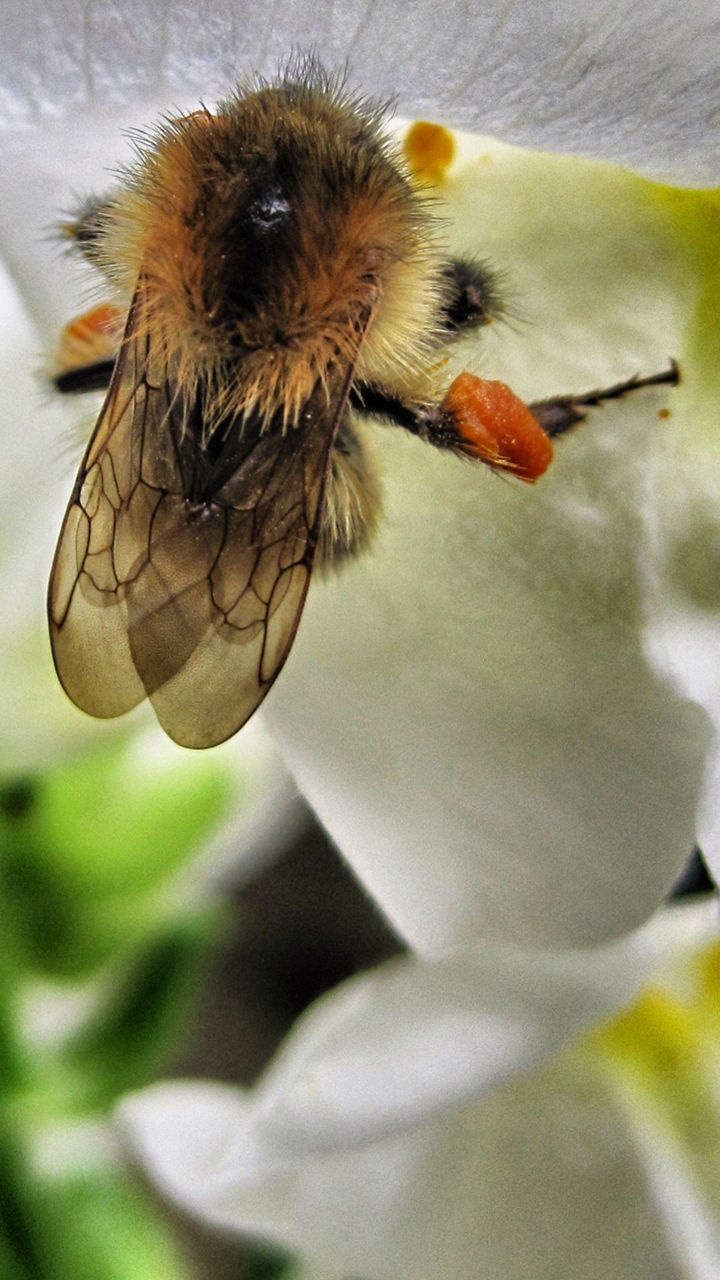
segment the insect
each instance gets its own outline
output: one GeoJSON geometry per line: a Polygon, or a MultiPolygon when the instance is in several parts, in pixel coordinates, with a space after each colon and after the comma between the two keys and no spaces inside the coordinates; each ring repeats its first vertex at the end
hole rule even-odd
{"type": "Polygon", "coordinates": [[[71,700],[96,717],[117,717],[148,697],[165,731],[181,745],[207,748],[233,735],[256,709],[280,672],[293,642],[314,566],[340,563],[369,544],[380,506],[380,484],[355,427],[362,415],[378,416],[437,446],[533,481],[550,462],[551,438],[583,418],[585,408],[649,383],[675,381],[676,369],[599,391],[525,406],[506,387],[463,374],[441,395],[437,389],[438,356],[459,336],[486,323],[500,310],[492,271],[475,260],[446,260],[426,198],[384,134],[384,111],[352,97],[311,60],[295,61],[277,82],[253,84],[217,106],[165,121],[116,192],[88,202],[65,228],[74,245],[107,278],[117,302],[87,314],[66,331],[57,388],[69,392],[106,386],[106,397],[79,471],[58,541],[49,587],[49,620],[56,671],[71,700]]]}

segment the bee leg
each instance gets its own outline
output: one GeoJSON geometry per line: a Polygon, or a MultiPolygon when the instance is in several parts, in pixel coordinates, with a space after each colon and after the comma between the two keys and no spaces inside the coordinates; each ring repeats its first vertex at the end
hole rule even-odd
{"type": "Polygon", "coordinates": [[[506,312],[501,291],[502,277],[486,263],[469,257],[448,260],[441,269],[442,282],[439,318],[442,326],[441,342],[446,342],[448,338],[461,337],[467,332],[486,325],[506,312]]]}
{"type": "Polygon", "coordinates": [[[601,405],[607,401],[619,398],[638,389],[655,385],[677,385],[681,378],[676,360],[671,359],[669,368],[657,374],[644,377],[636,376],[607,388],[592,391],[575,396],[571,395],[558,396],[542,401],[530,403],[528,408],[549,437],[559,436],[574,426],[586,419],[587,415],[583,410],[601,405]]]}
{"type": "Polygon", "coordinates": [[[362,550],[369,544],[376,522],[381,503],[380,483],[361,443],[349,423],[345,422],[340,429],[333,448],[330,471],[327,482],[316,562],[323,567],[337,567],[348,557],[362,550]]]}
{"type": "Polygon", "coordinates": [[[77,249],[88,261],[102,269],[99,259],[99,253],[104,233],[105,218],[113,202],[107,197],[89,196],[77,210],[72,212],[68,220],[59,224],[59,231],[62,238],[70,241],[73,249],[77,249]]]}
{"type": "Polygon", "coordinates": [[[63,394],[80,394],[92,391],[108,389],[115,362],[113,358],[88,364],[83,364],[73,368],[66,368],[54,375],[52,380],[55,390],[63,394]]]}
{"type": "Polygon", "coordinates": [[[63,329],[56,354],[56,371],[52,380],[56,390],[65,394],[74,394],[108,389],[119,347],[123,320],[123,312],[111,303],[104,303],[70,321],[63,329]]]}
{"type": "Polygon", "coordinates": [[[466,453],[456,415],[446,407],[445,401],[434,403],[418,403],[408,402],[375,385],[359,383],[351,390],[350,401],[352,407],[362,413],[384,418],[435,447],[461,453],[466,453]]]}
{"type": "Polygon", "coordinates": [[[503,383],[478,378],[468,373],[461,373],[451,384],[440,403],[410,404],[379,387],[360,383],[351,393],[351,403],[361,411],[382,416],[436,447],[483,462],[494,470],[506,472],[533,484],[550,464],[553,453],[551,438],[560,435],[585,418],[587,409],[644,387],[662,384],[675,385],[679,378],[677,365],[673,360],[668,370],[643,378],[635,377],[608,387],[575,396],[565,395],[526,405],[503,383]]]}
{"type": "MultiPolygon", "coordinates": [[[[379,386],[360,383],[351,391],[351,405],[359,412],[385,418],[435,446],[465,453],[464,438],[458,431],[455,415],[447,409],[445,400],[435,404],[420,404],[408,402],[379,386]]],[[[669,368],[657,374],[644,377],[636,376],[603,389],[599,389],[576,395],[563,395],[528,404],[527,408],[548,437],[559,436],[586,418],[586,410],[645,387],[664,384],[676,386],[680,379],[677,363],[671,359],[669,368]]]]}
{"type": "MultiPolygon", "coordinates": [[[[55,389],[65,395],[108,389],[121,338],[122,314],[113,303],[104,303],[70,321],[62,331],[56,358],[57,369],[52,379],[55,389]]],[[[111,205],[110,199],[91,196],[58,228],[61,236],[70,242],[72,249],[78,251],[97,268],[107,274],[101,254],[106,217],[111,205]]]]}

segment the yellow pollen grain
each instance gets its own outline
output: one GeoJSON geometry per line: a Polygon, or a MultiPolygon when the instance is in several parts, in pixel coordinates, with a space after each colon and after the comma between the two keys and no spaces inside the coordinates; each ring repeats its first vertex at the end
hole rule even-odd
{"type": "Polygon", "coordinates": [[[443,126],[425,121],[417,121],[410,127],[405,137],[403,146],[405,157],[412,170],[421,176],[435,183],[439,183],[443,180],[455,154],[455,141],[452,133],[443,126]]]}

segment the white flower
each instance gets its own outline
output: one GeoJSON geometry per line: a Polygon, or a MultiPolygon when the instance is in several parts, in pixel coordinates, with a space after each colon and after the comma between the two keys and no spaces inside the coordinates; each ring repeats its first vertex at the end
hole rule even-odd
{"type": "Polygon", "coordinates": [[[492,326],[479,351],[466,343],[456,363],[493,372],[530,401],[566,388],[590,389],[679,359],[685,380],[676,393],[644,393],[593,413],[588,423],[558,443],[552,468],[532,491],[443,458],[382,424],[367,432],[385,469],[385,520],[371,553],[313,591],[289,666],[266,705],[266,716],[304,792],[359,875],[406,939],[419,950],[437,953],[478,936],[538,945],[588,945],[635,926],[659,904],[695,840],[698,799],[718,697],[689,687],[697,675],[689,640],[701,607],[707,641],[720,639],[712,600],[675,609],[675,594],[695,588],[678,580],[673,547],[708,538],[720,512],[720,454],[712,440],[717,411],[711,364],[691,329],[714,263],[716,214],[700,197],[682,196],[609,166],[519,151],[465,137],[442,189],[452,215],[452,246],[478,245],[508,273],[508,289],[519,318],[492,326]],[[669,636],[668,610],[678,626],[669,636]]]}
{"type": "Polygon", "coordinates": [[[713,904],[669,911],[636,935],[602,950],[558,957],[488,948],[438,961],[402,960],[336,990],[303,1018],[263,1080],[249,1092],[197,1081],[160,1085],[125,1100],[120,1115],[123,1128],[164,1192],[217,1226],[258,1234],[303,1255],[303,1276],[317,1280],[429,1280],[495,1276],[508,1280],[606,1280],[610,1277],[712,1279],[720,1266],[720,1103],[716,1063],[720,1048],[717,966],[716,915],[713,904]],[[653,984],[624,1017],[554,1056],[551,1052],[588,1020],[626,1003],[647,982],[653,984]],[[706,1150],[697,1147],[698,1129],[706,1136],[706,1150]]]}
{"type": "MultiPolygon", "coordinates": [[[[645,942],[606,943],[648,919],[671,884],[697,834],[718,866],[716,727],[720,716],[717,562],[720,468],[717,438],[718,221],[715,196],[662,187],[637,173],[701,188],[717,181],[720,122],[716,94],[718,19],[713,6],[697,3],[681,12],[668,0],[636,5],[452,4],[357,8],[329,1],[306,7],[155,5],[149,20],[141,3],[21,11],[0,68],[5,133],[0,245],[39,332],[49,338],[68,315],[70,267],[50,266],[39,233],[78,188],[103,186],[105,169],[125,158],[115,143],[116,123],[148,123],[158,106],[210,98],[245,70],[272,71],[292,43],[314,44],[329,66],[350,56],[353,83],[373,94],[396,91],[400,110],[493,131],[505,140],[596,158],[530,153],[467,138],[440,191],[452,214],[451,247],[480,252],[506,271],[511,320],[458,354],[457,363],[506,380],[526,399],[600,386],[679,361],[684,380],[676,392],[646,391],[602,410],[558,445],[554,466],[533,491],[446,458],[382,425],[367,430],[385,470],[385,515],[373,553],[312,590],[293,655],[267,703],[267,717],[304,792],[368,888],[417,954],[402,966],[349,987],[320,1008],[251,1098],[210,1086],[151,1093],[130,1104],[139,1144],[169,1191],[215,1221],[266,1233],[307,1254],[314,1279],[350,1268],[375,1280],[476,1274],[519,1276],[669,1276],[676,1272],[612,1104],[604,1109],[583,1055],[540,1068],[572,1033],[628,1001],[647,972],[645,942]],[[501,1085],[532,1065],[537,1074],[501,1085]]],[[[675,1206],[672,1179],[654,1171],[675,1206]]]]}
{"type": "Polygon", "coordinates": [[[231,81],[253,69],[271,75],[291,48],[315,47],[329,66],[349,61],[356,84],[379,96],[398,95],[403,113],[486,130],[509,141],[614,159],[666,179],[706,187],[716,181],[720,144],[716,96],[717,9],[709,0],[692,0],[680,10],[672,0],[645,0],[628,8],[601,0],[589,10],[584,0],[565,0],[550,7],[535,0],[475,5],[460,1],[414,0],[411,17],[394,5],[357,4],[352,0],[319,0],[312,4],[224,0],[205,6],[185,0],[130,0],[120,8],[106,0],[89,8],[31,0],[7,14],[0,72],[0,119],[10,127],[43,119],[106,114],[161,98],[163,105],[224,92],[231,81]]]}
{"type": "MultiPolygon", "coordinates": [[[[698,637],[714,652],[717,612],[706,594],[696,602],[676,570],[684,550],[710,543],[720,507],[716,460],[712,288],[717,252],[714,207],[708,197],[678,194],[603,165],[467,142],[442,189],[453,206],[452,244],[485,253],[506,273],[512,320],[462,352],[460,362],[504,378],[527,398],[600,385],[680,359],[685,382],[675,395],[648,392],[593,414],[591,423],[560,443],[553,467],[534,492],[446,458],[384,426],[369,431],[386,473],[385,518],[372,553],[332,581],[315,583],[295,650],[267,705],[268,718],[304,791],[368,887],[406,938],[420,950],[439,951],[480,935],[551,945],[590,944],[634,927],[658,905],[696,837],[698,801],[717,704],[714,688],[693,685],[698,637]],[[672,405],[670,420],[655,417],[665,402],[672,405]]],[[[366,90],[382,92],[392,71],[401,109],[436,106],[544,145],[570,145],[606,157],[638,158],[649,171],[705,183],[717,149],[718,123],[696,62],[716,36],[715,11],[699,3],[683,14],[681,31],[669,3],[619,14],[610,5],[588,20],[584,5],[485,7],[471,20],[464,7],[424,4],[413,17],[411,48],[404,14],[375,14],[351,22],[342,6],[316,6],[302,36],[330,62],[350,53],[356,77],[375,55],[366,90]]],[[[142,7],[99,4],[83,15],[52,4],[24,38],[25,9],[9,27],[0,72],[3,99],[1,249],[42,339],[52,341],[87,278],[42,237],[77,192],[104,186],[108,170],[125,159],[117,127],[153,118],[149,98],[189,102],[252,66],[267,70],[300,34],[300,14],[217,7],[201,20],[187,4],[155,5],[150,25],[142,7]]],[[[17,511],[17,495],[47,490],[34,511],[36,586],[20,598],[41,610],[41,584],[72,472],[69,464],[54,490],[55,420],[28,395],[26,424],[14,402],[6,413],[25,450],[2,514],[17,511]]],[[[710,858],[716,846],[710,803],[700,815],[710,858]]],[[[57,694],[46,650],[39,689],[57,694]]]]}

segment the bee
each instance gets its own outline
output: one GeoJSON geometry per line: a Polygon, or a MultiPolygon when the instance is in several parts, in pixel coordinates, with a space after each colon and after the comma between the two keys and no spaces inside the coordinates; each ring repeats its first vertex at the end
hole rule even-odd
{"type": "Polygon", "coordinates": [[[314,567],[337,565],[368,546],[381,509],[380,483],[354,425],[364,414],[380,417],[437,447],[534,481],[549,463],[553,438],[584,417],[584,408],[653,381],[675,381],[677,370],[527,407],[505,387],[464,373],[440,396],[435,382],[439,357],[453,340],[485,324],[501,310],[496,279],[488,266],[473,259],[447,260],[427,197],[385,133],[385,109],[355,97],[311,60],[295,60],[275,82],[255,81],[210,111],[204,108],[164,121],[115,192],[87,202],[64,231],[110,285],[115,301],[83,316],[66,330],[56,385],[64,393],[106,386],[106,398],[80,467],[61,531],[50,578],[48,608],[54,661],[61,683],[76,705],[97,717],[116,717],[148,697],[168,736],[186,747],[208,747],[233,736],[261,703],[288,658],[314,567]]]}

